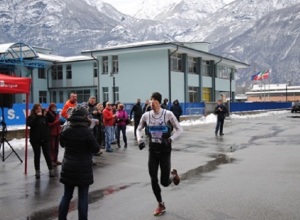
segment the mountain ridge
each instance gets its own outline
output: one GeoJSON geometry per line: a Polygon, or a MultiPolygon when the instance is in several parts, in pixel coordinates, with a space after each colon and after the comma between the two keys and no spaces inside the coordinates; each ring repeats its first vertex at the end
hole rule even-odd
{"type": "MultiPolygon", "coordinates": [[[[249,70],[242,70],[237,73],[238,84],[252,84],[248,77],[256,71],[268,68],[273,69],[269,82],[278,83],[294,80],[295,83],[300,83],[297,72],[300,67],[299,56],[296,52],[300,50],[299,37],[300,31],[295,22],[299,22],[300,0],[269,0],[265,1],[251,0],[219,0],[212,2],[208,0],[180,0],[164,2],[164,8],[155,14],[149,15],[152,19],[146,19],[138,16],[138,12],[133,16],[118,11],[113,5],[101,0],[66,0],[62,2],[55,0],[13,0],[0,2],[0,43],[23,42],[39,47],[50,48],[58,55],[78,55],[81,51],[130,43],[153,40],[164,41],[205,41],[211,43],[210,52],[219,55],[251,64],[249,70]],[[278,53],[276,48],[280,48],[278,53]]],[[[151,6],[156,1],[142,0],[141,5],[134,7],[139,9],[141,13],[151,6]]]]}

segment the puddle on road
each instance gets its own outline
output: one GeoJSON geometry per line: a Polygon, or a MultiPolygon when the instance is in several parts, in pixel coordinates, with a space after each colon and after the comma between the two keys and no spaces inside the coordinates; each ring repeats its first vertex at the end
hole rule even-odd
{"type": "Polygon", "coordinates": [[[207,164],[197,167],[187,172],[180,175],[181,179],[184,180],[190,179],[194,177],[198,176],[204,173],[207,173],[213,171],[217,169],[219,165],[230,163],[232,163],[234,162],[234,158],[232,158],[233,154],[234,153],[227,153],[225,154],[218,154],[217,156],[213,155],[210,156],[215,157],[217,158],[213,160],[208,162],[207,163],[207,164]]]}
{"type": "MultiPolygon", "coordinates": [[[[96,202],[103,198],[104,196],[112,194],[119,191],[127,188],[137,183],[133,183],[128,185],[114,186],[110,186],[106,188],[98,190],[90,191],[89,194],[89,204],[95,203],[96,202]]],[[[37,211],[33,213],[29,216],[28,215],[27,220],[49,220],[54,219],[58,217],[58,206],[54,206],[43,210],[37,211]]],[[[71,200],[69,208],[69,212],[71,212],[77,210],[78,198],[71,200]]],[[[76,196],[75,194],[78,190],[75,190],[73,195],[76,196]]]]}
{"type": "Polygon", "coordinates": [[[300,118],[300,116],[286,116],[289,118],[300,118]]]}

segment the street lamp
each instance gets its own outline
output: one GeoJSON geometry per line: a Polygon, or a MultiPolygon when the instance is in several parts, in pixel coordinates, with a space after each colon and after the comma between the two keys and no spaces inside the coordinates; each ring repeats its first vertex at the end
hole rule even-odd
{"type": "Polygon", "coordinates": [[[113,73],[111,71],[110,75],[113,79],[113,89],[112,87],[113,91],[113,104],[115,104],[115,77],[113,73]]]}

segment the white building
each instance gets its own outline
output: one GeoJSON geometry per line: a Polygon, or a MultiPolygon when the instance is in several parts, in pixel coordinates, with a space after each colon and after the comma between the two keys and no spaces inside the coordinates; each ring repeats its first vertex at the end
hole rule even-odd
{"type": "MultiPolygon", "coordinates": [[[[205,101],[215,101],[223,95],[234,97],[235,93],[235,84],[234,73],[241,68],[248,68],[247,64],[212,54],[208,52],[209,44],[205,42],[193,43],[167,42],[144,42],[100,49],[83,51],[81,56],[64,57],[51,54],[51,50],[47,49],[34,47],[21,43],[16,43],[0,45],[0,72],[8,74],[32,78],[32,90],[30,102],[38,102],[47,103],[51,102],[64,103],[68,98],[70,92],[77,91],[79,102],[86,101],[90,95],[96,96],[98,101],[121,101],[125,103],[134,103],[137,98],[148,99],[152,92],[157,91],[161,93],[163,98],[167,98],[171,101],[177,99],[181,102],[189,103],[205,101]],[[14,60],[10,64],[7,60],[14,60]]],[[[24,101],[24,96],[16,96],[16,102],[24,101]]]]}
{"type": "Polygon", "coordinates": [[[268,101],[276,101],[274,102],[283,101],[281,102],[299,101],[300,99],[300,86],[292,86],[288,84],[261,84],[257,85],[253,85],[253,86],[250,91],[246,92],[248,102],[249,101],[257,102],[268,101]]]}

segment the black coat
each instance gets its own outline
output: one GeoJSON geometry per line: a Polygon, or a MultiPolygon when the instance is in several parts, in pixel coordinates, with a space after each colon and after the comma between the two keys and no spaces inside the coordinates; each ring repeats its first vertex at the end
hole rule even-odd
{"type": "Polygon", "coordinates": [[[223,105],[217,105],[215,108],[215,115],[216,113],[219,120],[224,120],[226,116],[227,112],[227,108],[222,104],[223,105]]]}
{"type": "Polygon", "coordinates": [[[143,111],[141,106],[140,103],[137,103],[134,105],[133,106],[130,113],[130,118],[132,118],[132,114],[134,114],[134,119],[138,119],[138,120],[142,117],[143,111]]]}
{"type": "Polygon", "coordinates": [[[30,137],[30,142],[41,142],[41,143],[45,142],[49,142],[50,138],[50,129],[47,117],[43,115],[39,116],[35,114],[31,114],[26,120],[26,124],[30,127],[30,132],[29,139],[30,137]]]}
{"type": "Polygon", "coordinates": [[[90,128],[83,126],[79,126],[73,127],[71,126],[62,132],[60,140],[61,146],[65,148],[64,158],[63,158],[61,174],[59,181],[67,185],[80,186],[88,186],[94,183],[92,166],[93,164],[92,158],[92,154],[100,151],[100,147],[90,128]]]}
{"type": "Polygon", "coordinates": [[[170,109],[178,120],[179,118],[182,114],[182,109],[180,105],[178,104],[174,104],[174,102],[170,109]]]}

